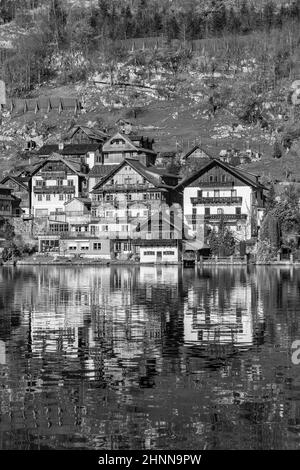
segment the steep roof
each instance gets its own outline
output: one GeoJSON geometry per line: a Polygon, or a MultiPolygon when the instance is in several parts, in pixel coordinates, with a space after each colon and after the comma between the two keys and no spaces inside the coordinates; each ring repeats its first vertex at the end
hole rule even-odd
{"type": "MultiPolygon", "coordinates": [[[[136,143],[136,141],[141,141],[143,137],[132,134],[124,134],[120,132],[118,132],[115,134],[106,141],[103,147],[104,152],[105,151],[105,147],[106,145],[110,145],[111,140],[116,139],[123,139],[128,144],[129,148],[136,151],[140,153],[142,152],[147,153],[154,155],[158,154],[154,151],[150,149],[144,148],[137,144],[133,142],[134,138],[136,143]]],[[[115,150],[118,151],[118,149],[115,150]]]]}
{"type": "Polygon", "coordinates": [[[149,182],[155,186],[153,187],[169,189],[173,189],[177,186],[171,186],[166,184],[162,182],[161,177],[164,176],[171,176],[178,179],[177,175],[166,173],[162,173],[162,171],[157,169],[153,166],[147,167],[137,160],[135,159],[126,158],[122,163],[115,168],[100,181],[94,188],[92,192],[96,192],[98,188],[99,188],[104,184],[111,178],[124,166],[128,164],[129,165],[149,182]]]}
{"type": "Polygon", "coordinates": [[[207,157],[208,158],[212,159],[214,158],[210,153],[205,150],[200,146],[199,145],[195,145],[192,149],[187,152],[187,153],[181,158],[186,159],[192,155],[196,150],[199,150],[204,153],[207,157]]]}
{"type": "Polygon", "coordinates": [[[7,175],[1,180],[0,184],[3,185],[9,180],[11,180],[16,183],[23,187],[26,190],[28,190],[28,185],[30,178],[28,177],[22,177],[10,175],[7,175]]]}
{"type": "Polygon", "coordinates": [[[70,200],[65,202],[64,205],[67,205],[71,203],[72,201],[77,200],[87,206],[91,205],[91,199],[87,198],[79,197],[75,197],[70,200]]]}
{"type": "Polygon", "coordinates": [[[83,131],[88,137],[94,140],[98,140],[98,141],[102,142],[109,138],[108,134],[103,131],[102,130],[88,127],[89,126],[76,125],[69,130],[68,135],[71,139],[78,131],[79,129],[83,131]]]}
{"type": "Polygon", "coordinates": [[[63,156],[74,155],[84,155],[90,152],[96,152],[99,148],[99,144],[81,143],[83,144],[68,144],[64,145],[64,148],[60,150],[58,144],[47,144],[41,147],[37,153],[39,155],[49,155],[54,152],[58,153],[63,156]]]}
{"type": "Polygon", "coordinates": [[[213,159],[197,171],[192,175],[184,179],[178,184],[177,189],[183,189],[188,186],[189,186],[200,177],[216,165],[219,166],[234,176],[242,181],[246,184],[252,187],[264,189],[264,187],[260,184],[258,180],[258,176],[241,171],[236,169],[236,168],[217,159],[213,159]]]}
{"type": "Polygon", "coordinates": [[[56,153],[52,153],[51,155],[37,166],[32,173],[32,177],[34,175],[44,166],[50,161],[59,161],[63,163],[70,169],[79,176],[88,176],[82,172],[81,169],[81,165],[79,162],[75,162],[68,159],[68,160],[65,159],[60,155],[56,153]]]}
{"type": "Polygon", "coordinates": [[[89,177],[103,177],[105,176],[113,170],[117,168],[119,165],[120,164],[108,165],[98,165],[96,164],[89,173],[89,177]]]}

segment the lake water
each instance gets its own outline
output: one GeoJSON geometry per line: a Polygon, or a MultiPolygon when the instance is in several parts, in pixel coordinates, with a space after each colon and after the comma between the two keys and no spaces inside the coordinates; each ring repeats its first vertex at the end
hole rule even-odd
{"type": "Polygon", "coordinates": [[[21,267],[0,269],[0,449],[177,449],[300,449],[300,365],[293,365],[291,358],[291,345],[294,340],[300,340],[300,270],[292,267],[219,267],[192,269],[177,267],[21,267]]]}

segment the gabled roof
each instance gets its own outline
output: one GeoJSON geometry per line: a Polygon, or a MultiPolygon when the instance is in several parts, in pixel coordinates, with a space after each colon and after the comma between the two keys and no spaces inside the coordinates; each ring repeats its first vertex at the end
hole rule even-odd
{"type": "Polygon", "coordinates": [[[195,145],[192,149],[187,152],[187,153],[181,158],[186,159],[193,154],[196,150],[200,150],[202,152],[206,155],[207,155],[207,158],[211,158],[211,159],[215,158],[206,150],[205,150],[200,146],[199,145],[195,145]]]}
{"type": "Polygon", "coordinates": [[[28,177],[22,177],[10,175],[7,175],[1,180],[0,184],[3,185],[9,180],[10,180],[23,187],[23,189],[28,190],[28,185],[30,178],[28,177]]]}
{"type": "Polygon", "coordinates": [[[59,161],[65,164],[68,168],[79,176],[88,176],[82,172],[81,169],[81,164],[77,162],[70,161],[69,159],[67,160],[65,159],[60,155],[56,153],[52,153],[49,157],[39,164],[33,171],[31,176],[33,176],[44,166],[50,161],[59,161]]]}
{"type": "MultiPolygon", "coordinates": [[[[156,155],[156,152],[150,149],[144,148],[138,145],[137,145],[133,142],[133,138],[137,140],[135,141],[140,141],[142,140],[142,136],[138,136],[133,134],[124,134],[120,132],[118,132],[115,134],[107,140],[103,146],[103,150],[105,151],[105,146],[110,144],[111,141],[115,139],[123,139],[128,145],[130,150],[134,150],[140,153],[142,152],[151,154],[156,155]]],[[[117,147],[115,151],[118,151],[117,147]]]]}
{"type": "Polygon", "coordinates": [[[58,144],[47,144],[41,147],[37,153],[39,155],[49,155],[54,152],[64,156],[73,155],[84,155],[90,152],[96,152],[99,148],[99,144],[81,143],[83,144],[65,144],[63,149],[60,150],[58,144]]]}
{"type": "Polygon", "coordinates": [[[236,169],[236,168],[229,165],[217,159],[213,159],[203,167],[201,168],[192,175],[188,177],[183,180],[178,184],[177,189],[183,189],[191,184],[208,171],[215,166],[219,166],[228,172],[233,176],[239,179],[248,185],[252,187],[264,189],[264,187],[260,184],[258,180],[258,176],[242,171],[236,169]]]}
{"type": "Polygon", "coordinates": [[[71,203],[72,201],[77,200],[83,204],[87,206],[91,205],[91,199],[87,198],[79,197],[76,197],[72,198],[72,199],[65,202],[64,205],[67,205],[71,203]]]}
{"type": "Polygon", "coordinates": [[[98,165],[96,164],[89,173],[89,177],[103,177],[105,176],[113,170],[117,168],[119,165],[120,164],[108,165],[98,165]]]}
{"type": "Polygon", "coordinates": [[[126,158],[123,162],[114,169],[101,180],[94,188],[92,192],[97,192],[97,189],[103,185],[110,179],[123,167],[128,164],[137,172],[156,188],[170,189],[174,189],[176,186],[170,186],[162,182],[161,177],[164,176],[171,176],[178,179],[178,176],[172,174],[164,173],[163,174],[161,170],[157,170],[154,166],[147,167],[137,160],[135,159],[126,158]]]}
{"type": "Polygon", "coordinates": [[[68,134],[69,138],[71,138],[75,135],[78,130],[82,130],[87,136],[88,137],[94,140],[98,140],[98,141],[102,142],[108,139],[109,138],[108,134],[103,131],[102,130],[88,127],[89,126],[76,125],[69,130],[68,134]]]}

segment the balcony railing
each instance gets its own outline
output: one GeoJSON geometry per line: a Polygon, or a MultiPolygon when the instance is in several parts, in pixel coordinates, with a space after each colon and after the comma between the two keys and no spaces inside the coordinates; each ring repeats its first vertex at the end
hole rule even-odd
{"type": "Polygon", "coordinates": [[[34,193],[40,194],[59,193],[64,193],[66,194],[75,193],[75,186],[60,186],[54,185],[52,186],[34,186],[33,189],[34,193]]]}
{"type": "Polygon", "coordinates": [[[149,189],[150,185],[146,183],[126,184],[127,183],[117,184],[110,184],[106,183],[105,188],[98,188],[100,189],[96,191],[100,193],[108,190],[113,191],[144,191],[149,189]]]}
{"type": "Polygon", "coordinates": [[[195,198],[191,198],[191,203],[194,204],[205,204],[209,205],[216,204],[221,205],[242,204],[242,197],[193,197],[195,198]]]}
{"type": "Polygon", "coordinates": [[[247,219],[247,215],[245,214],[205,214],[205,220],[215,219],[217,220],[222,218],[225,220],[243,220],[247,219]]]}
{"type": "Polygon", "coordinates": [[[234,186],[234,181],[201,181],[199,184],[200,187],[230,187],[234,186]]]}

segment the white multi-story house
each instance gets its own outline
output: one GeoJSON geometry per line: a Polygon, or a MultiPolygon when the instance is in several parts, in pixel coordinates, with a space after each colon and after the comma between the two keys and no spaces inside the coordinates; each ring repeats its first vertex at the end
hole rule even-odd
{"type": "Polygon", "coordinates": [[[37,166],[32,173],[31,182],[32,215],[36,217],[51,218],[55,219],[55,214],[65,211],[65,203],[75,197],[84,197],[87,191],[86,174],[86,166],[80,163],[67,160],[59,155],[54,153],[47,159],[37,166]]]}
{"type": "Polygon", "coordinates": [[[185,237],[199,239],[204,242],[208,233],[214,228],[218,229],[221,220],[231,229],[238,240],[247,240],[257,235],[264,209],[264,197],[263,192],[265,188],[259,183],[257,176],[237,169],[214,158],[198,171],[181,182],[177,189],[183,192],[184,229],[185,237]]]}

